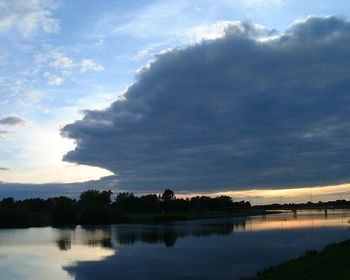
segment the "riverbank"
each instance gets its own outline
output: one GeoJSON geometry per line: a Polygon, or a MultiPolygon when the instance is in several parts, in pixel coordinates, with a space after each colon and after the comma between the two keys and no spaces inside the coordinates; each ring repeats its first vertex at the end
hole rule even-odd
{"type": "Polygon", "coordinates": [[[339,243],[335,243],[328,246],[319,252],[314,250],[308,251],[302,256],[298,258],[282,263],[278,265],[269,267],[258,273],[257,276],[249,278],[242,278],[242,280],[304,280],[316,279],[319,280],[341,280],[350,279],[350,240],[339,243]]]}
{"type": "MultiPolygon", "coordinates": [[[[260,209],[240,209],[242,210],[228,211],[185,211],[177,212],[179,211],[171,212],[148,212],[130,213],[118,212],[115,216],[111,223],[103,223],[103,225],[114,224],[154,224],[178,221],[182,221],[202,219],[227,218],[234,217],[242,217],[273,214],[279,211],[268,211],[260,209]]],[[[5,215],[5,213],[7,217],[14,216],[13,213],[6,212],[4,213],[0,212],[0,228],[17,228],[40,227],[52,226],[54,227],[69,226],[73,227],[79,225],[86,225],[88,224],[78,223],[64,225],[51,223],[52,217],[46,213],[29,213],[32,218],[26,218],[26,213],[22,213],[24,218],[18,220],[18,212],[15,219],[11,220],[11,223],[3,223],[5,215]]],[[[98,222],[93,225],[100,225],[98,222]]]]}

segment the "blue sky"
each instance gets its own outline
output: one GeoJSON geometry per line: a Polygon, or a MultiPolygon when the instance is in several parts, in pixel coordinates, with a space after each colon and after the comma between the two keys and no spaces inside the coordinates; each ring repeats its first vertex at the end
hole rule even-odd
{"type": "MultiPolygon", "coordinates": [[[[17,117],[24,122],[0,124],[0,181],[7,183],[38,184],[49,183],[72,183],[97,179],[114,174],[102,165],[93,166],[80,163],[62,161],[63,156],[75,147],[74,139],[63,138],[60,134],[61,128],[82,118],[84,110],[96,110],[105,108],[122,96],[142,72],[140,69],[156,59],[157,54],[176,48],[185,48],[206,39],[212,40],[224,36],[224,29],[236,22],[248,21],[263,26],[268,30],[285,31],[295,22],[303,20],[309,15],[322,16],[340,16],[347,20],[350,6],[349,1],[291,1],[287,0],[195,1],[100,1],[10,0],[2,0],[0,4],[0,109],[0,121],[10,117],[17,117]]],[[[8,193],[12,194],[9,186],[8,193]]]]}

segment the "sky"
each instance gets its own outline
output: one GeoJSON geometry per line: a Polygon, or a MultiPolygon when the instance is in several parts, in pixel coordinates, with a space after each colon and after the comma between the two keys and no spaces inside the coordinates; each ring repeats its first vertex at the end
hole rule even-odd
{"type": "Polygon", "coordinates": [[[349,1],[236,0],[206,1],[183,0],[173,1],[118,1],[0,0],[0,197],[11,196],[19,198],[38,196],[73,195],[90,188],[108,189],[139,193],[160,192],[167,187],[182,195],[205,194],[227,194],[256,202],[324,200],[350,197],[349,123],[350,113],[348,107],[350,43],[349,1]]]}

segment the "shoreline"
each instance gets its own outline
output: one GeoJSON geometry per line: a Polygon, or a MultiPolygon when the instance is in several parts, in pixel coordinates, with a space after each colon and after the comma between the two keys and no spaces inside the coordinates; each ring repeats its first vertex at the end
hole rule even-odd
{"type": "Polygon", "coordinates": [[[296,258],[274,265],[265,268],[252,277],[242,277],[241,280],[296,280],[294,279],[303,280],[313,279],[322,280],[339,280],[350,279],[350,239],[344,241],[330,244],[319,251],[315,250],[308,250],[302,255],[296,258]]]}
{"type": "Polygon", "coordinates": [[[16,229],[37,228],[42,227],[65,228],[73,228],[77,226],[105,226],[123,224],[130,224],[128,225],[137,224],[161,224],[170,222],[183,221],[187,221],[205,219],[233,218],[234,218],[276,214],[283,212],[281,211],[270,210],[254,209],[245,209],[247,210],[227,211],[198,211],[176,212],[166,212],[162,213],[156,212],[132,213],[125,213],[125,216],[122,222],[117,223],[99,224],[83,224],[61,225],[55,225],[50,223],[39,225],[18,226],[10,227],[4,227],[0,225],[0,230],[5,229],[16,229]]]}

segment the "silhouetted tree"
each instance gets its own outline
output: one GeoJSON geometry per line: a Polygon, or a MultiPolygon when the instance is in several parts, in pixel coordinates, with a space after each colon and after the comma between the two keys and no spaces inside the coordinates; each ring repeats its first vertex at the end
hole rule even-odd
{"type": "Polygon", "coordinates": [[[111,191],[88,190],[80,194],[80,201],[78,202],[79,212],[79,217],[80,223],[85,224],[109,224],[112,220],[112,210],[110,206],[111,199],[110,197],[112,193],[111,191]]]}
{"type": "Polygon", "coordinates": [[[66,225],[73,225],[77,223],[76,206],[76,201],[73,199],[67,197],[61,196],[57,198],[54,198],[52,201],[53,205],[52,210],[52,221],[53,225],[59,226],[66,225]]]}
{"type": "Polygon", "coordinates": [[[155,194],[147,194],[149,195],[144,195],[140,197],[139,202],[140,206],[140,210],[144,212],[156,212],[160,210],[160,202],[157,195],[155,194]]]}
{"type": "Polygon", "coordinates": [[[115,207],[127,212],[137,212],[138,210],[138,198],[133,195],[135,194],[127,192],[121,192],[123,193],[118,193],[118,194],[115,201],[115,207]]]}
{"type": "Polygon", "coordinates": [[[163,193],[162,197],[163,201],[168,202],[166,201],[170,201],[174,199],[175,199],[175,195],[173,191],[169,189],[165,189],[165,191],[163,193]]]}
{"type": "Polygon", "coordinates": [[[11,197],[6,198],[2,199],[2,201],[0,201],[0,208],[14,208],[15,206],[15,202],[13,198],[11,197]]]}
{"type": "Polygon", "coordinates": [[[163,210],[167,211],[171,211],[175,210],[174,207],[175,195],[173,191],[169,189],[165,189],[165,190],[162,195],[163,206],[163,210]]]}
{"type": "MultiPolygon", "coordinates": [[[[205,196],[192,197],[191,199],[176,198],[174,192],[167,188],[162,194],[148,194],[140,196],[136,196],[132,193],[126,192],[119,193],[113,203],[111,203],[112,191],[106,191],[90,190],[82,192],[78,201],[77,200],[62,196],[48,199],[33,198],[15,201],[12,197],[5,198],[0,201],[0,227],[20,227],[52,225],[57,226],[62,226],[79,224],[92,225],[128,222],[131,219],[128,213],[135,212],[147,212],[178,211],[176,212],[211,210],[226,210],[245,209],[251,207],[250,203],[245,201],[233,202],[229,196],[221,196],[213,198],[205,196]]],[[[156,215],[152,218],[154,222],[162,222],[172,220],[176,220],[187,219],[187,215],[183,213],[179,213],[176,215],[172,214],[156,215]]],[[[317,204],[311,203],[303,204],[307,207],[323,207],[325,206],[350,207],[350,202],[343,200],[325,203],[319,202],[317,204]]],[[[275,207],[287,207],[278,205],[275,207]]]]}

